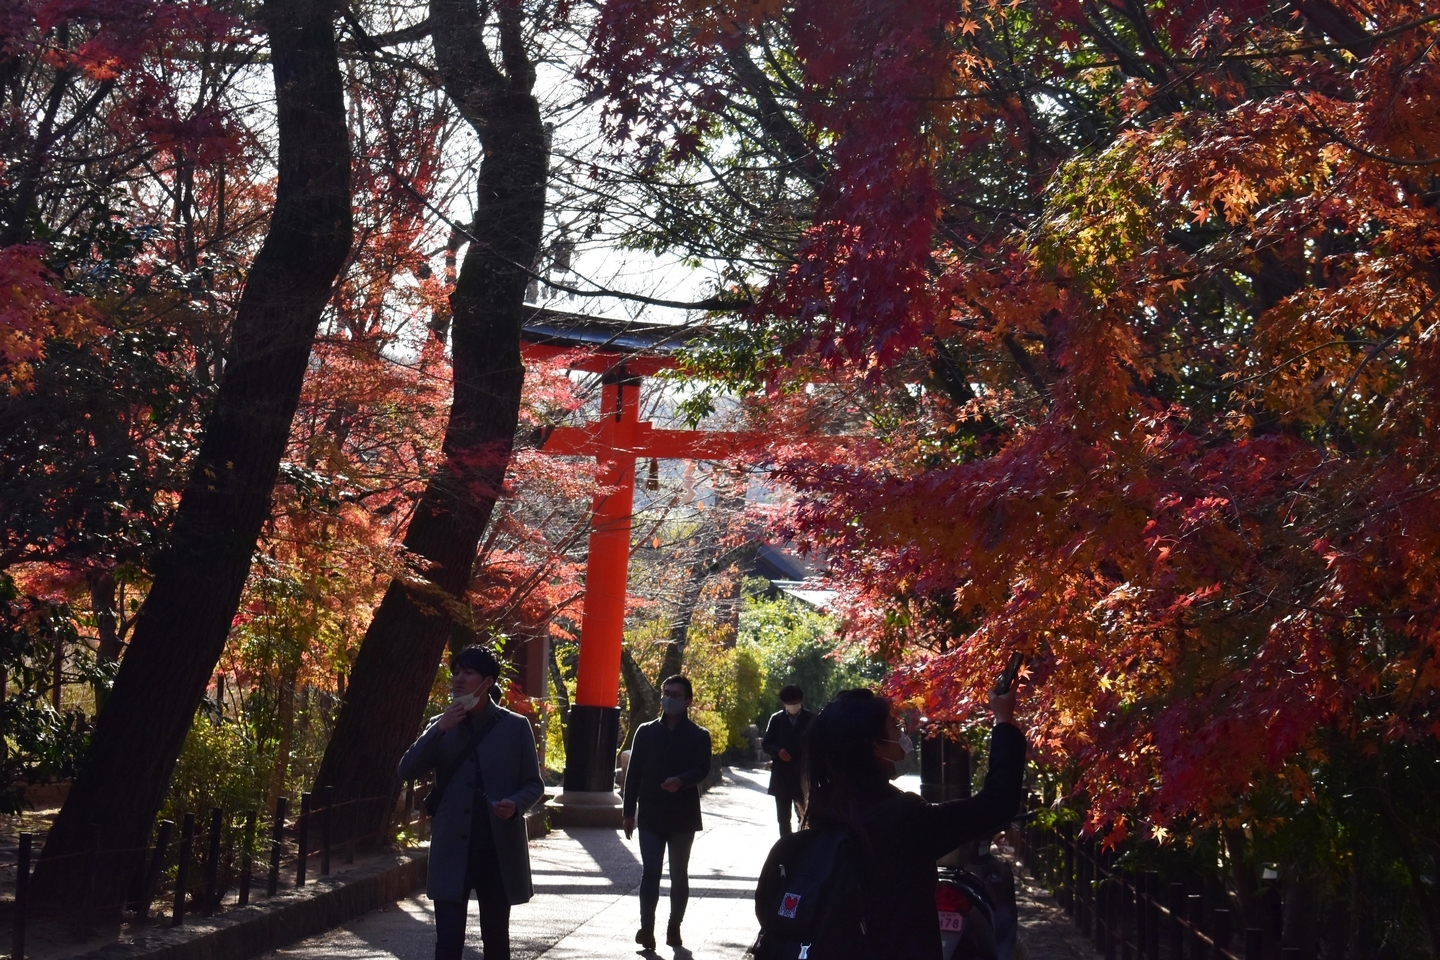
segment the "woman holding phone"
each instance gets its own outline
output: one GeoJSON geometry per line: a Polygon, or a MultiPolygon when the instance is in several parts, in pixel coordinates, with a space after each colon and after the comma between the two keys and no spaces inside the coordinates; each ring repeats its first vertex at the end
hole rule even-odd
{"type": "Polygon", "coordinates": [[[914,750],[888,700],[864,688],[839,693],[810,724],[807,760],[808,804],[805,823],[810,827],[842,826],[858,839],[866,907],[867,938],[887,960],[940,960],[942,951],[935,897],[938,859],[968,841],[991,834],[1009,822],[1020,808],[1026,741],[1014,720],[1016,694],[1003,679],[989,699],[996,723],[992,731],[988,770],[983,789],[972,798],[932,804],[891,784],[899,766],[914,750]]]}

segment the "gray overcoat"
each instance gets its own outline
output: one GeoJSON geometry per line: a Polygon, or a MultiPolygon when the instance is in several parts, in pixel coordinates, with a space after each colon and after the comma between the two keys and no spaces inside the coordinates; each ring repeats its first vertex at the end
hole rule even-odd
{"type": "MultiPolygon", "coordinates": [[[[501,819],[490,812],[489,819],[509,902],[513,905],[527,902],[533,895],[524,812],[543,797],[544,786],[540,774],[532,727],[527,718],[492,704],[469,720],[478,731],[495,710],[501,714],[499,721],[459,767],[445,791],[432,824],[426,895],[432,900],[458,902],[469,896],[465,886],[476,779],[475,756],[478,752],[486,798],[492,803],[509,798],[517,807],[514,817],[501,819]]],[[[420,779],[431,771],[452,762],[470,739],[465,722],[443,733],[437,727],[438,715],[403,756],[398,770],[402,780],[420,779]]]]}

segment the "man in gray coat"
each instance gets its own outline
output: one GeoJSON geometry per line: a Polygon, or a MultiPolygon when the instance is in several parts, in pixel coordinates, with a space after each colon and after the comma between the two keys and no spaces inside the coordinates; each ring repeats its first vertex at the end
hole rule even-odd
{"type": "Polygon", "coordinates": [[[531,724],[526,718],[498,706],[495,685],[500,669],[495,657],[485,648],[472,645],[455,654],[450,661],[452,705],[433,720],[400,761],[399,774],[403,780],[419,779],[433,769],[441,796],[433,817],[427,887],[436,917],[436,960],[459,960],[463,949],[467,903],[470,890],[476,890],[485,960],[510,960],[508,926],[510,906],[527,902],[533,896],[524,813],[544,795],[531,724]]]}

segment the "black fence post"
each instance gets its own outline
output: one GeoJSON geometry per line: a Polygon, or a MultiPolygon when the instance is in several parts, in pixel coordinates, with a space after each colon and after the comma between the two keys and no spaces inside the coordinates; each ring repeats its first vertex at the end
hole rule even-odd
{"type": "Polygon", "coordinates": [[[172,820],[161,820],[158,826],[152,856],[145,872],[139,897],[135,905],[135,913],[138,920],[143,921],[148,919],[150,908],[154,900],[175,825],[172,820]]]}
{"type": "Polygon", "coordinates": [[[1184,929],[1183,922],[1186,916],[1187,898],[1185,884],[1173,882],[1170,886],[1169,903],[1170,914],[1169,935],[1169,960],[1184,960],[1184,929]]]}
{"type": "Polygon", "coordinates": [[[321,790],[321,802],[323,809],[321,824],[320,876],[328,876],[331,871],[331,852],[333,811],[335,790],[333,786],[327,785],[321,790]]]}
{"type": "Polygon", "coordinates": [[[1250,927],[1245,930],[1244,960],[1263,960],[1264,937],[1262,928],[1250,927]]]}
{"type": "Polygon", "coordinates": [[[1121,938],[1122,942],[1121,953],[1124,960],[1138,960],[1143,942],[1143,923],[1139,913],[1140,898],[1137,875],[1126,873],[1123,880],[1122,914],[1123,913],[1121,938]]]}
{"type": "Polygon", "coordinates": [[[219,872],[224,811],[220,808],[212,808],[210,820],[210,835],[208,839],[208,847],[204,881],[204,901],[202,912],[205,917],[213,916],[219,909],[220,892],[219,887],[219,872]]]}
{"type": "Polygon", "coordinates": [[[183,925],[186,909],[186,900],[193,849],[195,822],[195,814],[186,812],[183,817],[180,852],[177,873],[174,902],[171,923],[172,927],[183,925]]]}
{"type": "Polygon", "coordinates": [[[1212,949],[1211,953],[1213,960],[1225,960],[1224,954],[1229,948],[1231,937],[1231,914],[1229,909],[1223,908],[1218,908],[1212,911],[1212,928],[1210,932],[1212,943],[1212,949]]]}
{"type": "Polygon", "coordinates": [[[346,794],[348,801],[346,852],[346,864],[353,864],[355,859],[356,835],[360,821],[358,814],[358,809],[360,794],[359,784],[352,780],[347,787],[346,794]]]}
{"type": "Polygon", "coordinates": [[[84,922],[87,935],[93,931],[96,917],[96,893],[95,886],[99,868],[100,843],[101,829],[100,824],[92,823],[87,826],[86,835],[87,873],[83,906],[84,922]]]}
{"type": "Polygon", "coordinates": [[[279,879],[279,870],[283,853],[284,835],[284,826],[287,810],[287,797],[278,797],[276,803],[272,832],[270,863],[267,881],[267,896],[274,897],[278,891],[279,879]]]}
{"type": "Polygon", "coordinates": [[[15,896],[13,905],[12,928],[12,960],[24,960],[26,944],[26,925],[29,895],[30,865],[34,837],[33,833],[26,832],[19,835],[15,896]]]}
{"type": "Polygon", "coordinates": [[[1122,890],[1112,859],[1106,882],[1105,911],[1105,960],[1117,960],[1121,929],[1118,921],[1121,914],[1120,906],[1122,890]]]}
{"type": "Polygon", "coordinates": [[[1144,875],[1147,902],[1146,941],[1146,952],[1147,960],[1160,960],[1160,874],[1156,871],[1146,871],[1144,875]]]}
{"type": "Polygon", "coordinates": [[[238,905],[243,906],[248,904],[252,879],[253,859],[257,820],[257,811],[251,810],[247,812],[242,844],[241,857],[242,867],[239,880],[238,905]]]}
{"type": "Polygon", "coordinates": [[[1204,942],[1200,936],[1203,930],[1205,914],[1203,896],[1198,894],[1188,896],[1188,915],[1192,928],[1190,955],[1191,960],[1209,960],[1204,942]]]}
{"type": "Polygon", "coordinates": [[[1067,892],[1067,910],[1073,919],[1077,919],[1083,905],[1081,882],[1082,842],[1080,837],[1078,824],[1070,824],[1066,826],[1065,842],[1066,858],[1064,867],[1067,892]]]}
{"type": "Polygon", "coordinates": [[[297,827],[297,838],[298,842],[296,876],[296,888],[305,886],[308,855],[309,826],[313,807],[313,798],[310,792],[302,794],[300,815],[297,827]]]}

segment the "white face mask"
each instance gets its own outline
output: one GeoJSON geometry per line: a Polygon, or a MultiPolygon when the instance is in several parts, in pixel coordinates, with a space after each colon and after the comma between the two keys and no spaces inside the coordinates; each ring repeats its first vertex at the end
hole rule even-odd
{"type": "Polygon", "coordinates": [[[902,750],[902,760],[897,762],[891,761],[894,765],[890,773],[890,779],[896,779],[900,774],[900,767],[909,765],[914,756],[914,744],[908,734],[902,731],[898,740],[886,740],[881,742],[897,744],[902,750]]]}
{"type": "Polygon", "coordinates": [[[789,703],[783,705],[787,714],[792,715],[797,715],[801,710],[804,704],[800,703],[788,704],[789,703]]]}
{"type": "Polygon", "coordinates": [[[684,698],[680,697],[676,697],[662,696],[661,700],[662,710],[665,714],[671,715],[684,713],[686,709],[686,702],[684,698]]]}
{"type": "Polygon", "coordinates": [[[469,694],[457,695],[452,695],[452,703],[460,703],[467,712],[475,707],[479,700],[479,696],[474,693],[469,694]]]}

